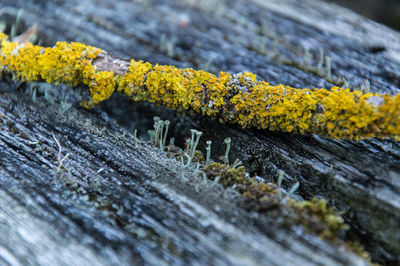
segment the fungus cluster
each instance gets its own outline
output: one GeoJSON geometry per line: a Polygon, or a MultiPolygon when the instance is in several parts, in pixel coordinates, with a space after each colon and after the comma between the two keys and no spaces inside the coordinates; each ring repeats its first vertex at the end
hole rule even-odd
{"type": "Polygon", "coordinates": [[[215,117],[225,122],[238,124],[244,127],[249,127],[305,134],[312,133],[334,138],[341,138],[357,140],[372,137],[390,137],[400,141],[400,95],[393,96],[365,93],[334,87],[329,90],[323,89],[299,89],[284,85],[273,86],[267,82],[258,80],[254,74],[246,72],[234,75],[221,71],[218,76],[201,70],[184,69],[163,65],[152,65],[146,62],[131,60],[129,68],[122,71],[124,75],[119,76],[112,71],[98,71],[93,63],[102,50],[79,43],[58,42],[54,47],[48,48],[34,45],[30,43],[20,44],[8,41],[5,34],[0,33],[0,68],[12,73],[15,78],[22,81],[45,81],[51,83],[62,83],[72,86],[83,84],[89,87],[92,99],[84,106],[91,107],[109,98],[114,91],[124,93],[135,101],[145,101],[166,106],[181,111],[189,111],[197,114],[215,117]]]}

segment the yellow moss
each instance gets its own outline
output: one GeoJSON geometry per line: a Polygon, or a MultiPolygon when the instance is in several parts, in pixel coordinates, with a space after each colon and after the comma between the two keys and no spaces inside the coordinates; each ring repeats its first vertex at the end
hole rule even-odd
{"type": "Polygon", "coordinates": [[[234,168],[228,165],[215,162],[212,162],[204,166],[203,170],[207,175],[207,177],[211,179],[216,179],[218,176],[220,179],[219,183],[220,183],[225,187],[236,185],[243,185],[247,186],[251,184],[251,180],[246,177],[246,172],[243,166],[237,167],[239,168],[234,168]]]}
{"type": "Polygon", "coordinates": [[[340,231],[348,230],[349,226],[345,223],[343,219],[332,207],[327,207],[327,200],[318,200],[314,198],[310,201],[305,201],[299,202],[291,200],[287,203],[298,212],[300,219],[307,216],[309,221],[309,218],[313,219],[321,226],[316,227],[310,224],[312,230],[316,230],[321,237],[325,239],[335,239],[340,231]]]}
{"type": "Polygon", "coordinates": [[[214,179],[219,178],[219,183],[225,187],[234,187],[245,197],[254,201],[249,206],[261,211],[265,210],[264,206],[273,206],[286,209],[287,213],[296,223],[301,223],[310,232],[318,235],[322,238],[327,240],[334,241],[338,240],[339,232],[348,230],[348,226],[340,215],[333,208],[328,206],[326,200],[318,200],[314,198],[310,201],[303,201],[299,202],[292,199],[287,198],[283,201],[279,195],[279,188],[272,183],[259,182],[254,178],[251,179],[246,177],[246,172],[244,167],[233,168],[232,166],[215,162],[212,162],[204,166],[202,170],[206,173],[209,179],[214,179]]]}
{"type": "Polygon", "coordinates": [[[245,197],[253,199],[258,201],[261,202],[268,201],[266,200],[274,201],[274,200],[278,194],[277,190],[272,183],[268,183],[253,181],[250,186],[238,186],[238,189],[241,194],[245,197]]]}
{"type": "Polygon", "coordinates": [[[198,114],[217,117],[222,121],[239,124],[244,127],[251,127],[305,134],[313,133],[334,138],[343,138],[357,140],[370,137],[390,137],[400,141],[400,95],[395,96],[372,94],[364,94],[359,91],[352,92],[348,89],[334,87],[329,90],[323,89],[299,89],[283,85],[272,86],[267,82],[257,80],[256,75],[246,72],[232,76],[228,73],[222,72],[218,76],[201,70],[179,69],[173,66],[154,65],[141,61],[132,60],[127,73],[123,76],[113,79],[111,72],[105,73],[97,72],[91,62],[102,50],[84,44],[60,42],[50,49],[28,43],[21,45],[8,41],[6,34],[0,34],[0,68],[13,72],[15,77],[23,81],[42,81],[72,85],[84,84],[89,86],[92,98],[87,107],[91,106],[109,98],[114,90],[124,93],[136,101],[146,101],[183,111],[191,110],[198,114]],[[369,101],[372,97],[378,98],[375,104],[369,101]]]}

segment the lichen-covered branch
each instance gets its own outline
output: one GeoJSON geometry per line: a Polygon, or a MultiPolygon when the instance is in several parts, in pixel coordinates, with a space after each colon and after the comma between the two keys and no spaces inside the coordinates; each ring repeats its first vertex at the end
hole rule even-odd
{"type": "Polygon", "coordinates": [[[218,118],[224,122],[235,123],[243,126],[305,134],[312,133],[334,138],[341,138],[357,140],[372,137],[391,137],[400,141],[400,95],[393,96],[365,93],[334,87],[329,90],[323,89],[298,89],[283,85],[272,86],[268,82],[257,80],[255,75],[247,72],[233,75],[222,71],[218,76],[201,70],[179,69],[173,66],[158,65],[154,66],[146,62],[131,60],[130,64],[124,60],[113,58],[100,49],[82,44],[60,42],[50,49],[28,43],[22,44],[8,41],[6,34],[1,34],[0,68],[13,74],[15,78],[24,81],[44,81],[54,83],[63,83],[73,86],[84,84],[89,87],[92,99],[83,106],[90,107],[109,98],[114,91],[122,92],[135,101],[146,101],[175,109],[218,118]]]}

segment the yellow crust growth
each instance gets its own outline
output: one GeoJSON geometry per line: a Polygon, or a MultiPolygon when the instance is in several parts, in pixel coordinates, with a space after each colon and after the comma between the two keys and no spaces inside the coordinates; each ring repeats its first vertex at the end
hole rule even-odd
{"type": "Polygon", "coordinates": [[[183,111],[189,110],[198,114],[216,117],[225,122],[240,124],[244,127],[251,127],[297,133],[313,133],[334,138],[341,138],[357,140],[372,137],[391,137],[400,141],[400,95],[393,96],[367,93],[334,87],[329,90],[323,89],[299,89],[283,85],[272,86],[267,82],[257,80],[255,75],[247,72],[235,75],[223,72],[218,76],[201,70],[179,69],[173,66],[157,65],[153,66],[149,63],[132,60],[127,73],[123,76],[117,76],[111,71],[97,71],[91,62],[102,50],[84,44],[59,42],[53,48],[46,48],[28,43],[22,45],[7,41],[7,35],[0,33],[1,48],[0,53],[0,68],[12,72],[17,79],[24,81],[44,81],[54,83],[62,83],[73,86],[84,84],[89,86],[92,98],[85,106],[90,107],[109,98],[115,90],[125,94],[135,101],[146,101],[183,111]]]}
{"type": "Polygon", "coordinates": [[[45,81],[49,83],[63,83],[67,85],[75,86],[79,84],[84,84],[88,85],[95,77],[95,70],[91,62],[101,51],[100,49],[79,43],[74,43],[58,42],[53,48],[47,48],[40,46],[36,46],[30,43],[20,44],[8,41],[3,33],[0,37],[1,44],[0,59],[0,64],[14,74],[17,79],[28,82],[37,81],[45,81]]]}
{"type": "Polygon", "coordinates": [[[97,104],[105,99],[106,99],[110,98],[115,89],[117,83],[118,77],[119,76],[114,76],[114,72],[112,71],[100,71],[96,73],[95,73],[89,84],[89,86],[91,97],[91,101],[88,103],[84,103],[84,106],[89,108],[90,107],[97,104]]]}

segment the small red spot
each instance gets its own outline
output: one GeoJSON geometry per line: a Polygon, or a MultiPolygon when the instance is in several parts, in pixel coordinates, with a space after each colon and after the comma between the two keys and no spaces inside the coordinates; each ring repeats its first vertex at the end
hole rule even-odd
{"type": "Polygon", "coordinates": [[[188,15],[186,14],[180,14],[178,17],[178,26],[182,28],[186,28],[189,24],[190,23],[190,19],[188,15]]]}

